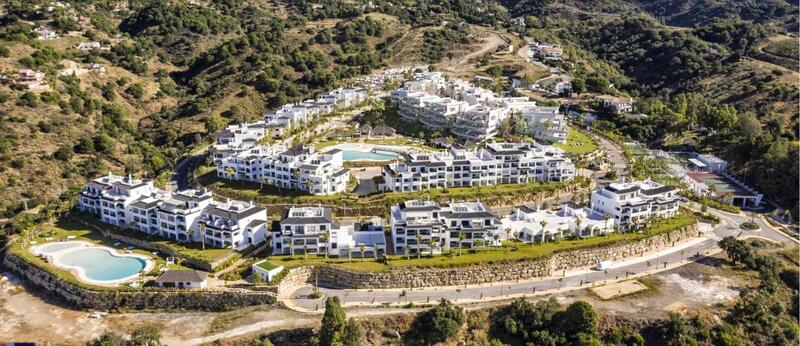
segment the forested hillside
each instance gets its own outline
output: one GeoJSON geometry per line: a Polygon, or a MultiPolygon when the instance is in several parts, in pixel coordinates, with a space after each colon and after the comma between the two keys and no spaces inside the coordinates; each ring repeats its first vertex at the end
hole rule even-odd
{"type": "MultiPolygon", "coordinates": [[[[798,67],[789,56],[797,49],[796,27],[784,25],[789,21],[796,22],[798,6],[776,1],[755,2],[747,1],[607,1],[591,2],[544,0],[504,1],[513,16],[523,16],[529,25],[524,29],[526,34],[557,42],[570,49],[570,55],[586,61],[600,60],[609,64],[606,68],[590,70],[575,69],[576,76],[592,84],[612,83],[617,90],[647,101],[638,109],[652,116],[645,120],[616,119],[615,124],[622,134],[657,147],[681,138],[695,123],[713,131],[696,144],[698,150],[715,152],[733,163],[733,171],[746,179],[782,205],[798,210],[798,193],[795,186],[800,176],[796,158],[798,154],[798,67]],[[683,15],[694,20],[687,23],[683,15]],[[665,19],[667,13],[675,15],[665,19]]],[[[595,87],[595,91],[609,91],[595,87]]]]}
{"type": "MultiPolygon", "coordinates": [[[[718,109],[733,105],[736,118],[754,118],[761,125],[756,136],[739,136],[745,122],[712,127],[718,133],[737,134],[732,140],[748,150],[716,140],[703,148],[728,154],[737,169],[779,200],[796,206],[797,190],[747,173],[755,167],[776,167],[775,172],[797,178],[797,167],[784,162],[797,147],[797,110],[796,29],[785,24],[796,19],[797,5],[779,1],[734,1],[606,0],[598,1],[554,0],[490,1],[462,0],[405,2],[401,0],[356,1],[328,0],[313,2],[294,0],[284,2],[231,0],[196,2],[157,0],[109,1],[66,1],[57,7],[44,0],[12,1],[0,5],[0,70],[6,78],[0,86],[0,154],[6,175],[0,179],[1,209],[7,217],[19,211],[26,199],[31,207],[110,169],[164,178],[176,160],[190,150],[199,150],[209,143],[210,135],[226,123],[257,119],[264,110],[338,86],[350,78],[393,64],[442,61],[473,40],[471,26],[514,31],[532,38],[562,44],[573,61],[562,66],[590,92],[620,92],[670,105],[678,95],[690,95],[696,104],[718,109]],[[26,68],[46,73],[47,92],[31,92],[13,82],[18,71],[26,68]],[[37,39],[43,30],[59,34],[59,39],[37,39]],[[78,43],[98,42],[101,48],[77,49],[78,43]],[[104,67],[105,73],[87,70],[87,66],[104,67]]],[[[652,143],[661,143],[685,129],[686,121],[658,127],[656,121],[631,127],[631,137],[652,143]]],[[[701,117],[712,112],[693,109],[701,117]]]]}

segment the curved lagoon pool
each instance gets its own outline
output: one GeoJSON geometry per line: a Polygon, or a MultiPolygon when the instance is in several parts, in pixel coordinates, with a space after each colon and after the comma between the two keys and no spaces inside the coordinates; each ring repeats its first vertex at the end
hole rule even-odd
{"type": "Polygon", "coordinates": [[[87,278],[92,281],[103,282],[113,282],[126,279],[135,276],[146,268],[147,263],[144,259],[136,257],[112,254],[109,250],[103,248],[91,247],[78,249],[69,251],[60,256],[57,261],[58,265],[77,268],[87,278]]]}
{"type": "Polygon", "coordinates": [[[45,244],[37,248],[38,253],[43,254],[51,254],[63,250],[83,246],[83,244],[78,242],[58,242],[56,243],[51,243],[45,244]]]}
{"type": "Polygon", "coordinates": [[[368,152],[352,150],[342,150],[342,157],[343,161],[358,161],[362,160],[377,161],[387,161],[395,159],[399,156],[398,154],[391,152],[376,150],[373,152],[368,152]]]}
{"type": "Polygon", "coordinates": [[[82,241],[69,241],[65,242],[48,243],[32,248],[33,252],[46,258],[52,265],[69,270],[82,281],[98,284],[118,284],[137,277],[140,272],[149,270],[154,265],[153,261],[146,256],[137,254],[122,254],[113,249],[82,241]]]}

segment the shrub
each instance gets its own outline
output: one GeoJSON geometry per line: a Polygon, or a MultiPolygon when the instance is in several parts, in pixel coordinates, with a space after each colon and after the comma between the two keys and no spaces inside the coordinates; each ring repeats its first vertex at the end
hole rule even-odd
{"type": "Polygon", "coordinates": [[[443,342],[454,336],[465,322],[465,315],[463,309],[455,305],[448,300],[442,299],[438,305],[424,312],[419,314],[413,323],[411,329],[412,333],[425,344],[433,344],[439,342],[443,342]]]}

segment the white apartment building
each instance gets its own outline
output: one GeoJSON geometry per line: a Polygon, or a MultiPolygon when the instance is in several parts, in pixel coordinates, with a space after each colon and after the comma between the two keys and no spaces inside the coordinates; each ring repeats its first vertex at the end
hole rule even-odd
{"type": "Polygon", "coordinates": [[[213,201],[203,209],[199,219],[199,230],[205,230],[200,236],[202,241],[206,244],[214,247],[241,250],[251,245],[259,244],[265,241],[268,235],[267,214],[265,209],[251,202],[233,201],[229,200],[225,202],[213,201]]]}
{"type": "Polygon", "coordinates": [[[471,186],[483,186],[540,181],[548,182],[557,181],[567,181],[574,178],[575,166],[562,150],[537,143],[488,143],[476,149],[467,149],[453,147],[441,152],[403,154],[403,161],[384,166],[382,174],[384,181],[380,187],[385,191],[403,192],[408,191],[418,191],[435,188],[471,186]]]}
{"type": "Polygon", "coordinates": [[[512,214],[502,219],[502,230],[505,236],[513,238],[515,233],[518,240],[530,243],[539,243],[565,237],[570,234],[587,237],[614,232],[614,221],[605,219],[600,215],[592,213],[591,209],[579,207],[571,203],[567,203],[556,210],[546,210],[524,206],[515,207],[512,214]],[[505,235],[506,230],[511,231],[505,235]]]}
{"type": "Polygon", "coordinates": [[[600,215],[609,214],[614,223],[624,229],[628,229],[632,224],[636,224],[651,217],[670,217],[677,214],[679,207],[679,199],[676,188],[648,180],[631,182],[613,183],[597,189],[591,193],[591,209],[593,213],[600,215]]]}
{"type": "Polygon", "coordinates": [[[288,132],[337,109],[352,107],[366,101],[369,93],[363,88],[341,88],[327,93],[319,94],[316,99],[312,99],[296,103],[286,104],[274,111],[264,113],[262,121],[228,126],[216,136],[215,142],[210,152],[216,162],[233,155],[247,151],[256,146],[261,139],[268,135],[274,138],[285,136],[288,132]]]}
{"type": "Polygon", "coordinates": [[[261,139],[269,133],[272,137],[277,137],[283,135],[285,131],[284,127],[259,121],[254,123],[247,123],[232,125],[228,126],[217,134],[214,145],[211,150],[211,155],[215,162],[233,155],[250,149],[256,146],[261,139]]]}
{"type": "Polygon", "coordinates": [[[620,97],[605,95],[601,95],[594,97],[600,107],[605,110],[615,114],[628,113],[632,112],[634,109],[634,100],[631,98],[620,97]]]}
{"type": "Polygon", "coordinates": [[[440,205],[432,201],[410,200],[401,203],[391,208],[391,235],[395,254],[440,254],[446,250],[466,249],[484,246],[499,245],[499,240],[495,241],[494,237],[499,231],[500,220],[495,214],[491,213],[486,206],[478,202],[469,202],[453,203],[440,205]]]}
{"type": "Polygon", "coordinates": [[[492,91],[475,86],[461,79],[446,80],[441,73],[417,73],[413,80],[407,82],[400,88],[390,93],[390,99],[398,108],[398,113],[403,120],[409,122],[419,122],[428,129],[435,130],[449,130],[455,135],[470,141],[480,142],[497,135],[497,129],[501,122],[509,117],[513,108],[510,104],[516,104],[520,102],[520,98],[501,98],[495,95],[492,91]]]}
{"type": "Polygon", "coordinates": [[[279,224],[279,228],[272,236],[272,242],[273,254],[279,254],[302,255],[309,254],[345,257],[376,257],[386,253],[386,243],[383,228],[372,224],[365,224],[357,223],[339,226],[335,221],[330,208],[317,206],[318,207],[293,207],[286,211],[279,224]]]}
{"type": "Polygon", "coordinates": [[[564,115],[559,112],[559,107],[546,107],[541,106],[537,107],[529,107],[521,110],[520,115],[528,125],[526,133],[533,136],[538,140],[543,140],[554,143],[566,143],[569,129],[567,125],[567,121],[564,115]]]}
{"type": "Polygon", "coordinates": [[[231,201],[224,203],[214,202],[211,191],[188,190],[169,192],[154,187],[152,180],[136,179],[129,176],[118,176],[110,174],[94,180],[86,184],[79,197],[78,208],[95,216],[104,223],[141,232],[150,235],[159,236],[180,242],[194,242],[205,241],[206,245],[214,247],[231,247],[238,250],[265,240],[266,230],[263,225],[266,221],[266,211],[250,203],[231,201]],[[234,220],[222,222],[213,217],[217,210],[224,210],[223,219],[234,220]],[[215,229],[223,226],[235,230],[228,233],[215,229]],[[206,225],[206,237],[201,234],[201,224],[206,225]],[[242,213],[252,213],[244,217],[242,213]]]}
{"type": "Polygon", "coordinates": [[[247,151],[232,155],[217,161],[217,176],[225,179],[250,181],[282,188],[303,191],[317,195],[324,195],[345,192],[349,179],[349,172],[343,165],[342,150],[333,150],[322,153],[317,151],[311,146],[300,146],[289,148],[283,145],[255,146],[247,151]]]}

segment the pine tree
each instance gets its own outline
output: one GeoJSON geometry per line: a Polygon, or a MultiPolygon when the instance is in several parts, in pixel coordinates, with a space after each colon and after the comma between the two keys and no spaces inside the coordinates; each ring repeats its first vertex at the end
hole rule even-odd
{"type": "Polygon", "coordinates": [[[341,344],[342,335],[345,328],[346,317],[338,296],[334,296],[327,299],[325,303],[325,311],[321,323],[319,334],[319,346],[325,346],[337,345],[341,344]]]}

